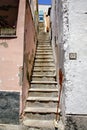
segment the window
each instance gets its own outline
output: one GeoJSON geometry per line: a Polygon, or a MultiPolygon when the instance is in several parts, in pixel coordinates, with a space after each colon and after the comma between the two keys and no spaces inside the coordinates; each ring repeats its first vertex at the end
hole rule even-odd
{"type": "Polygon", "coordinates": [[[0,37],[11,37],[16,36],[16,34],[17,20],[18,12],[19,0],[14,0],[16,1],[12,0],[3,0],[5,1],[0,1],[0,37]]]}
{"type": "Polygon", "coordinates": [[[44,14],[43,10],[40,10],[39,13],[39,21],[42,22],[44,21],[44,14]]]}

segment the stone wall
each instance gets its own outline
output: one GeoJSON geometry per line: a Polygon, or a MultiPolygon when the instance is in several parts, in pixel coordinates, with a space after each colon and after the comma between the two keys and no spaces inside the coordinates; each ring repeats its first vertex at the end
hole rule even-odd
{"type": "Polygon", "coordinates": [[[1,125],[2,123],[6,124],[10,124],[8,123],[13,124],[18,124],[19,122],[19,118],[20,104],[20,93],[18,92],[8,92],[0,91],[0,121],[1,125]]]}

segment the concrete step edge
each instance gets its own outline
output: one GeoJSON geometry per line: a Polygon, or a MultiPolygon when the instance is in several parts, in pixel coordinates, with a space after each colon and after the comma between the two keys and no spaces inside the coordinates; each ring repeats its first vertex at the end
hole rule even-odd
{"type": "Polygon", "coordinates": [[[51,62],[55,62],[54,61],[53,59],[43,59],[45,60],[41,59],[37,59],[36,57],[35,61],[38,62],[47,62],[45,61],[49,62],[47,61],[51,62]]]}
{"type": "Polygon", "coordinates": [[[47,70],[49,69],[39,68],[41,69],[34,69],[33,72],[50,72],[57,71],[55,69],[51,69],[47,70]]]}
{"type": "Polygon", "coordinates": [[[53,102],[57,102],[58,101],[58,97],[31,97],[31,96],[27,98],[27,101],[39,101],[37,102],[41,101],[44,102],[48,102],[52,101],[53,102]]]}
{"type": "Polygon", "coordinates": [[[39,88],[31,88],[30,87],[29,92],[58,92],[58,89],[47,89],[41,88],[43,89],[39,88]]]}
{"type": "Polygon", "coordinates": [[[55,107],[56,108],[44,107],[26,107],[24,110],[25,113],[52,113],[50,114],[55,113],[57,112],[57,108],[55,107]]]}
{"type": "Polygon", "coordinates": [[[56,75],[32,75],[32,77],[56,77],[56,75]]]}
{"type": "Polygon", "coordinates": [[[53,120],[35,120],[25,119],[27,120],[23,121],[23,124],[28,127],[32,127],[35,128],[33,127],[40,128],[54,128],[54,124],[53,120]]]}
{"type": "Polygon", "coordinates": [[[55,65],[54,64],[50,65],[45,65],[41,64],[43,65],[33,65],[36,67],[55,67],[55,65]]]}
{"type": "Polygon", "coordinates": [[[40,50],[38,48],[36,52],[54,52],[52,50],[48,50],[44,49],[46,50],[40,50]]]}
{"type": "Polygon", "coordinates": [[[37,59],[53,59],[53,57],[37,57],[39,56],[35,57],[37,59]]]}
{"type": "Polygon", "coordinates": [[[57,82],[55,81],[31,81],[31,84],[57,84],[57,82]]]}
{"type": "Polygon", "coordinates": [[[53,53],[38,53],[37,51],[36,55],[53,55],[53,53]]]}

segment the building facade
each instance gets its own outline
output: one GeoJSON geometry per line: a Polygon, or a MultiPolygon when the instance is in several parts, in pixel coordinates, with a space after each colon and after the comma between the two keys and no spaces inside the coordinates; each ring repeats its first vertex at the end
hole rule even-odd
{"type": "Polygon", "coordinates": [[[22,113],[24,108],[27,95],[29,87],[29,83],[31,76],[33,63],[35,54],[37,38],[36,37],[36,31],[33,17],[32,16],[32,12],[30,4],[28,0],[1,0],[0,3],[0,123],[3,124],[18,124],[19,122],[19,118],[22,113]]]}
{"type": "Polygon", "coordinates": [[[44,22],[44,13],[48,14],[48,9],[52,6],[50,5],[40,5],[39,3],[38,7],[39,11],[39,22],[44,22]]]}

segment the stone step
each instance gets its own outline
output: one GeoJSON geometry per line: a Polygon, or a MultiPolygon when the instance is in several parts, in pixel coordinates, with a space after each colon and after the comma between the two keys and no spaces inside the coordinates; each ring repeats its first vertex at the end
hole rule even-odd
{"type": "Polygon", "coordinates": [[[43,40],[38,40],[38,45],[45,44],[43,45],[47,45],[50,44],[51,46],[50,40],[45,40],[47,41],[43,40]]]}
{"type": "Polygon", "coordinates": [[[34,57],[39,60],[49,60],[47,59],[52,60],[53,58],[54,57],[49,57],[39,56],[34,57]]]}
{"type": "Polygon", "coordinates": [[[49,77],[47,78],[52,77],[56,77],[56,75],[32,75],[32,77],[49,77]]]}
{"type": "Polygon", "coordinates": [[[43,107],[26,107],[24,110],[25,113],[46,113],[44,114],[51,113],[56,113],[57,112],[57,108],[51,108],[47,107],[49,108],[43,107]]]}
{"type": "Polygon", "coordinates": [[[37,72],[43,71],[41,72],[47,72],[52,71],[50,72],[55,71],[56,71],[55,68],[48,68],[50,69],[43,68],[39,67],[41,68],[34,68],[34,70],[32,71],[37,72]]]}
{"type": "Polygon", "coordinates": [[[31,81],[31,84],[57,84],[57,82],[55,81],[31,81]]]}
{"type": "Polygon", "coordinates": [[[46,41],[39,40],[37,45],[50,45],[52,48],[51,42],[50,44],[50,40],[46,40],[46,41]]]}
{"type": "Polygon", "coordinates": [[[53,53],[46,52],[40,53],[41,52],[36,52],[36,56],[39,55],[52,55],[53,57],[53,53]]]}
{"type": "Polygon", "coordinates": [[[52,49],[51,45],[39,45],[38,43],[38,47],[51,47],[52,49]]]}
{"type": "Polygon", "coordinates": [[[38,43],[50,43],[50,40],[48,39],[44,39],[46,40],[42,39],[38,39],[38,43]]]}
{"type": "Polygon", "coordinates": [[[53,66],[34,66],[34,69],[44,69],[51,70],[49,69],[55,70],[55,67],[53,66]]]}
{"type": "Polygon", "coordinates": [[[45,50],[41,49],[37,49],[36,53],[37,52],[53,52],[52,49],[47,49],[49,50],[43,49],[45,50]]]}
{"type": "Polygon", "coordinates": [[[49,77],[32,77],[32,81],[45,81],[43,80],[55,81],[55,78],[49,77]]]}
{"type": "Polygon", "coordinates": [[[50,46],[45,46],[47,45],[43,46],[37,46],[37,49],[46,50],[48,49],[49,51],[49,49],[52,50],[52,47],[50,46]]]}
{"type": "Polygon", "coordinates": [[[53,59],[53,57],[52,56],[48,57],[42,56],[37,56],[34,58],[40,59],[44,59],[42,60],[47,59],[45,60],[49,59],[53,59]]]}
{"type": "MultiPolygon", "coordinates": [[[[52,91],[52,90],[50,91],[50,89],[46,89],[49,90],[49,91],[44,91],[44,89],[42,89],[42,90],[38,88],[35,89],[37,91],[32,91],[29,89],[29,96],[33,97],[32,96],[35,96],[35,97],[56,97],[58,95],[58,91],[52,91]],[[41,90],[41,91],[40,91],[41,90]]],[[[34,90],[34,88],[32,88],[34,90]]],[[[54,90],[55,90],[55,89],[54,90]]]]}
{"type": "MultiPolygon", "coordinates": [[[[51,128],[49,130],[55,130],[55,126],[54,126],[54,123],[53,120],[32,120],[32,119],[31,120],[30,119],[27,119],[27,120],[23,121],[23,124],[28,127],[33,127],[33,128],[35,127],[35,128],[44,128],[44,130],[46,130],[46,128],[51,128]]],[[[42,129],[41,129],[42,130],[42,129]]],[[[48,129],[47,129],[48,130],[48,129]]]]}
{"type": "Polygon", "coordinates": [[[49,62],[43,62],[45,63],[41,62],[38,62],[40,63],[36,62],[35,61],[34,66],[40,66],[38,67],[43,66],[45,66],[43,67],[48,66],[48,67],[53,66],[55,69],[55,65],[54,62],[47,61],[49,62]]]}
{"type": "Polygon", "coordinates": [[[53,53],[49,52],[42,52],[44,53],[40,52],[36,52],[36,55],[53,55],[53,53]]]}
{"type": "Polygon", "coordinates": [[[26,119],[32,119],[36,120],[34,119],[39,120],[51,120],[49,119],[54,120],[56,116],[56,114],[54,113],[30,113],[26,112],[25,115],[26,113],[26,119]]]}
{"type": "Polygon", "coordinates": [[[58,97],[35,97],[31,96],[33,97],[29,97],[28,96],[27,101],[35,101],[44,102],[48,102],[52,101],[53,102],[57,102],[58,101],[58,97]]]}
{"type": "Polygon", "coordinates": [[[38,92],[33,91],[35,92],[29,92],[29,96],[33,97],[31,96],[40,97],[56,97],[58,94],[58,92],[49,92],[51,91],[47,92],[42,91],[44,92],[36,91],[38,92]]]}
{"type": "Polygon", "coordinates": [[[26,107],[39,107],[37,106],[44,107],[44,106],[47,107],[57,107],[57,101],[48,101],[50,102],[46,101],[37,101],[33,100],[35,101],[27,101],[26,103],[26,107]]]}
{"type": "Polygon", "coordinates": [[[52,59],[43,59],[45,60],[41,59],[37,59],[36,57],[35,62],[54,62],[54,60],[52,59]]]}
{"type": "Polygon", "coordinates": [[[37,88],[31,88],[30,87],[29,92],[58,92],[58,89],[47,89],[41,88],[43,89],[37,88]]]}
{"type": "Polygon", "coordinates": [[[37,50],[42,51],[46,51],[44,50],[48,51],[46,50],[50,51],[53,51],[52,48],[44,47],[46,48],[42,47],[44,48],[40,47],[37,47],[37,50]]]}
{"type": "Polygon", "coordinates": [[[39,71],[37,72],[33,72],[34,75],[54,75],[55,73],[55,71],[51,71],[47,72],[46,71],[42,72],[43,71],[39,71]]]}
{"type": "Polygon", "coordinates": [[[41,64],[43,63],[35,63],[34,66],[37,67],[55,67],[54,63],[49,64],[49,65],[45,63],[41,64]]]}
{"type": "Polygon", "coordinates": [[[58,85],[54,84],[31,84],[31,88],[41,88],[50,89],[54,89],[58,88],[58,85]]]}
{"type": "Polygon", "coordinates": [[[48,42],[44,43],[45,42],[40,42],[39,41],[38,46],[42,46],[45,45],[46,47],[46,45],[50,46],[52,45],[48,42]]]}
{"type": "Polygon", "coordinates": [[[51,60],[35,60],[35,63],[53,63],[55,61],[51,60]]]}

